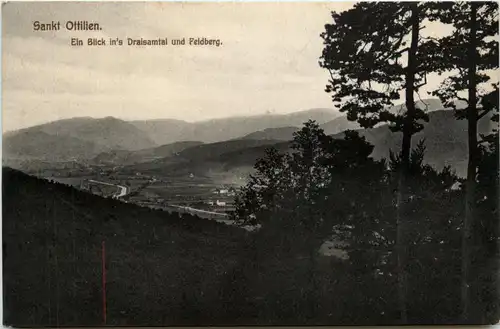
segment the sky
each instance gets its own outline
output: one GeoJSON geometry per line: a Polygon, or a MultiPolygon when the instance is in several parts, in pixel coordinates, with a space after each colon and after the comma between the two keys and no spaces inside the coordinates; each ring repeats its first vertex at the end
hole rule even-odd
{"type": "Polygon", "coordinates": [[[195,121],[224,117],[273,113],[286,113],[313,108],[333,108],[330,95],[324,92],[329,74],[317,64],[323,47],[321,36],[325,24],[331,22],[331,11],[341,11],[351,7],[353,2],[305,3],[256,3],[94,2],[11,2],[3,5],[2,48],[2,109],[3,132],[65,118],[89,116],[94,117],[112,116],[128,120],[135,119],[168,118],[195,121]],[[88,37],[121,38],[126,42],[127,38],[178,38],[203,37],[221,39],[221,47],[193,46],[139,47],[135,46],[77,47],[69,45],[73,37],[81,38],[85,44],[88,37]],[[99,22],[102,31],[33,31],[33,22],[83,21],[99,22]]]}

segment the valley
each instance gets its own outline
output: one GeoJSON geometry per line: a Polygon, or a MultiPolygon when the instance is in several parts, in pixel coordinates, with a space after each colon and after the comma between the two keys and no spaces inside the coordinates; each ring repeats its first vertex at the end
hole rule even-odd
{"type": "MultiPolygon", "coordinates": [[[[291,151],[291,139],[300,126],[299,120],[307,121],[307,117],[320,123],[325,132],[337,138],[343,138],[345,129],[355,129],[375,146],[371,156],[376,159],[388,158],[390,150],[398,150],[400,143],[400,134],[391,132],[387,125],[380,125],[374,128],[363,129],[346,118],[325,110],[314,109],[287,115],[220,119],[192,124],[183,123],[175,120],[159,120],[147,122],[128,122],[110,117],[102,119],[82,118],[63,120],[4,134],[4,149],[3,164],[36,176],[89,191],[109,198],[116,194],[118,185],[127,188],[127,192],[120,196],[121,200],[146,207],[166,209],[199,209],[201,216],[213,217],[214,213],[223,217],[234,208],[234,199],[238,189],[246,183],[256,161],[264,155],[266,148],[273,147],[282,153],[291,151]],[[102,184],[90,190],[87,183],[92,180],[113,185],[106,187],[102,184]],[[170,143],[160,144],[162,131],[166,137],[175,139],[170,143]],[[174,124],[177,130],[166,129],[174,124]],[[204,131],[202,135],[197,135],[196,131],[204,131]],[[198,136],[206,139],[195,140],[198,136]]],[[[415,135],[415,143],[422,139],[426,140],[425,162],[438,169],[448,165],[460,175],[465,174],[466,158],[466,121],[450,120],[454,112],[439,109],[440,104],[434,100],[427,100],[430,118],[423,131],[415,135]],[[441,129],[444,122],[451,122],[449,129],[441,129]]],[[[478,126],[481,133],[490,131],[494,128],[488,119],[478,126]]]]}
{"type": "Polygon", "coordinates": [[[215,217],[220,218],[227,216],[227,212],[233,210],[234,198],[239,185],[233,184],[224,184],[208,177],[199,177],[189,174],[182,177],[169,175],[156,175],[146,172],[133,171],[114,166],[89,166],[84,169],[66,169],[39,171],[35,174],[42,178],[67,185],[101,196],[111,198],[117,198],[125,202],[155,209],[173,210],[184,209],[184,212],[195,213],[201,217],[211,218],[215,217]],[[126,192],[116,193],[122,189],[118,187],[126,188],[126,192]],[[201,210],[200,213],[193,209],[201,210]]]}

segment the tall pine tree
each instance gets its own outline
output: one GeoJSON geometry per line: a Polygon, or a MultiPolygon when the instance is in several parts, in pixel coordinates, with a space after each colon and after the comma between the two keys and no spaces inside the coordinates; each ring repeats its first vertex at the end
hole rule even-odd
{"type": "Polygon", "coordinates": [[[402,132],[401,167],[399,171],[397,226],[398,282],[399,305],[402,324],[407,322],[406,291],[406,230],[404,209],[409,197],[410,164],[411,142],[412,136],[423,128],[421,120],[427,121],[428,117],[424,111],[416,106],[414,97],[416,92],[426,83],[426,75],[434,69],[427,60],[431,56],[421,44],[420,30],[422,21],[427,17],[429,8],[427,4],[415,2],[381,2],[356,4],[353,9],[340,13],[332,13],[334,23],[325,25],[326,31],[321,35],[325,45],[319,64],[328,70],[331,78],[326,88],[327,92],[332,93],[332,99],[341,112],[347,112],[348,119],[358,121],[361,126],[368,128],[382,122],[390,122],[392,131],[402,132]],[[391,112],[387,109],[400,99],[400,93],[404,94],[406,110],[396,113],[391,112]]]}
{"type": "Polygon", "coordinates": [[[496,39],[498,35],[498,2],[452,2],[433,4],[435,10],[431,17],[454,27],[451,34],[433,42],[436,55],[433,59],[440,72],[450,72],[451,74],[433,94],[439,97],[445,106],[455,108],[457,119],[466,119],[468,124],[468,160],[466,186],[465,215],[462,234],[462,264],[461,293],[462,313],[463,321],[468,323],[470,314],[470,276],[472,237],[472,228],[477,220],[477,174],[480,158],[478,124],[480,120],[489,120],[496,117],[490,114],[495,110],[495,106],[490,106],[492,97],[498,97],[497,85],[498,81],[493,80],[491,72],[498,69],[498,43],[496,39]],[[455,100],[460,100],[466,104],[466,109],[457,109],[455,100]]]}

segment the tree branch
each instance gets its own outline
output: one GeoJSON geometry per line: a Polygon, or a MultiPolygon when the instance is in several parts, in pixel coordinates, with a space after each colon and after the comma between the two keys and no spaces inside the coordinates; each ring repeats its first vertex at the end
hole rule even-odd
{"type": "MultiPolygon", "coordinates": [[[[386,54],[385,56],[382,56],[376,59],[377,61],[381,60],[383,61],[387,60],[390,56],[397,54],[401,54],[404,52],[409,50],[409,48],[407,47],[403,49],[396,52],[392,52],[389,50],[386,54]]],[[[404,36],[404,32],[397,40],[395,44],[391,49],[396,49],[400,47],[403,42],[404,36]]]]}
{"type": "Polygon", "coordinates": [[[491,107],[490,109],[487,109],[483,110],[483,112],[479,114],[477,119],[479,120],[485,116],[485,115],[491,111],[491,107]]]}
{"type": "Polygon", "coordinates": [[[440,39],[430,36],[426,36],[428,37],[421,37],[423,41],[424,40],[429,40],[439,42],[440,40],[440,39]]]}
{"type": "Polygon", "coordinates": [[[457,99],[464,102],[468,105],[469,105],[469,100],[466,98],[458,96],[456,96],[457,99]]]}
{"type": "Polygon", "coordinates": [[[399,51],[395,52],[395,54],[401,54],[409,50],[409,47],[406,47],[404,48],[399,51]]]}
{"type": "Polygon", "coordinates": [[[424,104],[425,108],[426,113],[427,112],[429,108],[427,103],[424,102],[421,97],[419,92],[418,91],[416,92],[419,99],[422,104],[424,104]]]}
{"type": "Polygon", "coordinates": [[[335,77],[334,79],[332,71],[331,69],[328,69],[328,71],[332,80],[332,85],[335,80],[335,77]]]}
{"type": "Polygon", "coordinates": [[[427,80],[425,72],[424,74],[424,81],[420,84],[413,86],[417,89],[418,89],[423,86],[427,84],[427,80]]]}

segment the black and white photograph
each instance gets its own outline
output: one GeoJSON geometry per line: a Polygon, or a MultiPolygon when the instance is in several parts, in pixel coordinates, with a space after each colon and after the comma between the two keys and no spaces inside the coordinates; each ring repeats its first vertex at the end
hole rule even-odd
{"type": "Polygon", "coordinates": [[[12,327],[239,326],[493,325],[500,321],[499,108],[499,38],[498,1],[417,2],[126,2],[16,1],[2,3],[1,54],[3,325],[12,327]]]}

